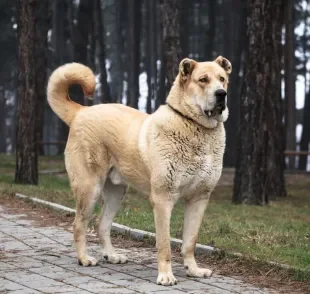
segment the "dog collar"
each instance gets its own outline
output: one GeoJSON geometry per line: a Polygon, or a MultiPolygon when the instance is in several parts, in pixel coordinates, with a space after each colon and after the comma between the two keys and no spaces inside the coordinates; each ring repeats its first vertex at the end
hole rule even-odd
{"type": "Polygon", "coordinates": [[[186,118],[186,119],[196,123],[196,121],[189,117],[183,114],[183,113],[176,109],[168,103],[166,103],[167,106],[177,114],[180,116],[184,117],[182,118],[186,118]]]}

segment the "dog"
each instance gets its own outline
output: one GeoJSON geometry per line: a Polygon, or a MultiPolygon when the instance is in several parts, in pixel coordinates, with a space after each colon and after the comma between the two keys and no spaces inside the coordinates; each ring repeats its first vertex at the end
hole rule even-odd
{"type": "Polygon", "coordinates": [[[199,230],[209,198],[221,175],[225,141],[224,122],[228,119],[227,96],[228,79],[232,69],[231,63],[224,57],[220,56],[211,62],[197,62],[193,59],[185,58],[179,63],[179,71],[164,105],[150,115],[120,104],[103,104],[87,107],[79,105],[69,98],[68,89],[71,84],[80,84],[86,96],[91,97],[95,89],[95,78],[92,70],[82,64],[74,63],[66,64],[56,69],[49,78],[47,89],[47,100],[53,110],[70,128],[67,144],[65,150],[65,163],[71,187],[76,200],[76,215],[74,223],[74,237],[79,265],[94,266],[98,260],[88,255],[86,241],[87,226],[95,205],[99,199],[103,199],[103,206],[99,222],[99,229],[98,233],[103,255],[107,262],[116,264],[127,262],[127,257],[117,253],[111,243],[110,232],[113,219],[120,207],[128,185],[129,184],[148,196],[153,209],[156,231],[156,242],[158,265],[157,285],[175,285],[177,281],[172,272],[170,238],[170,218],[173,207],[179,199],[184,199],[185,207],[182,253],[184,260],[184,267],[189,277],[210,277],[212,270],[198,267],[194,255],[196,242],[199,230]]]}

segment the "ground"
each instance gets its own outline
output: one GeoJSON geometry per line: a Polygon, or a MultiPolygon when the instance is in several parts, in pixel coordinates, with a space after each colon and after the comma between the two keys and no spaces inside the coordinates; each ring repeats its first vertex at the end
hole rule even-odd
{"type": "MultiPolygon", "coordinates": [[[[310,177],[309,173],[286,174],[287,185],[289,194],[287,198],[272,200],[268,207],[233,205],[231,201],[233,170],[225,169],[219,184],[212,195],[200,232],[199,242],[208,245],[212,245],[222,250],[222,254],[214,261],[217,266],[221,264],[221,270],[226,274],[232,272],[242,275],[251,273],[254,281],[261,279],[260,283],[264,283],[266,272],[269,280],[273,277],[275,281],[269,283],[280,283],[277,287],[281,287],[281,280],[293,284],[300,281],[309,286],[310,280],[310,200],[308,191],[310,184],[310,177]],[[280,270],[275,266],[268,265],[269,261],[285,264],[293,268],[290,270],[280,270]],[[241,259],[230,257],[231,252],[242,253],[245,257],[241,259]]],[[[0,155],[0,195],[12,195],[16,192],[58,203],[71,207],[75,206],[73,197],[70,191],[62,156],[40,158],[40,184],[36,186],[25,186],[13,184],[15,166],[14,157],[0,155]]],[[[115,221],[128,226],[154,232],[154,227],[152,210],[147,199],[131,189],[128,194],[115,221]]],[[[172,214],[171,231],[172,236],[180,238],[182,234],[183,218],[183,204],[179,203],[172,214]]],[[[97,216],[101,207],[96,206],[97,216]]]]}
{"type": "MultiPolygon", "coordinates": [[[[119,235],[113,237],[113,242],[119,250],[124,250],[130,258],[129,265],[109,265],[101,262],[98,268],[85,268],[78,266],[74,251],[72,231],[73,217],[52,211],[32,203],[17,199],[13,196],[2,196],[0,200],[0,237],[1,241],[0,250],[0,293],[6,287],[13,289],[21,288],[19,293],[27,293],[24,287],[34,286],[38,290],[44,290],[49,293],[58,289],[62,293],[70,290],[75,293],[89,293],[82,290],[102,291],[102,287],[108,287],[102,293],[145,293],[151,293],[151,291],[168,291],[153,283],[156,279],[155,248],[153,240],[139,241],[134,241],[119,235]],[[39,284],[36,279],[43,279],[39,284]],[[78,275],[78,279],[74,278],[78,275]]],[[[211,268],[215,271],[215,275],[210,279],[196,281],[185,277],[185,272],[181,264],[181,258],[177,248],[173,253],[173,262],[179,282],[178,286],[173,287],[174,292],[170,288],[168,293],[205,293],[307,293],[310,283],[292,281],[288,272],[280,270],[276,267],[250,263],[242,259],[230,259],[223,256],[198,256],[199,265],[211,268]]],[[[91,228],[88,233],[89,243],[94,256],[98,257],[100,253],[96,234],[91,228]]]]}

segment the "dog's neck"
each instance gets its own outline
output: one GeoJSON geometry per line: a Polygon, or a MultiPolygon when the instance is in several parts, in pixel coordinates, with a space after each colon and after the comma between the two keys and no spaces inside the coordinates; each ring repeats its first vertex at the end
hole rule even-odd
{"type": "Polygon", "coordinates": [[[166,105],[177,114],[182,117],[193,122],[198,123],[195,121],[190,117],[186,115],[177,109],[175,108],[167,102],[166,101],[166,105]]]}

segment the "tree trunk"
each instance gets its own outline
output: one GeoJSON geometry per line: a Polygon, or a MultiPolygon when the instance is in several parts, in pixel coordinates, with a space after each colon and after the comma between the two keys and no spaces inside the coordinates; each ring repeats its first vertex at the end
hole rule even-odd
{"type": "Polygon", "coordinates": [[[232,55],[231,59],[233,71],[231,75],[230,80],[228,92],[228,97],[229,117],[227,123],[225,123],[227,135],[225,155],[224,156],[224,166],[234,167],[236,162],[236,153],[237,137],[238,129],[240,124],[239,119],[240,115],[239,111],[240,107],[240,95],[242,79],[240,76],[240,72],[242,61],[242,57],[244,52],[245,42],[244,32],[246,28],[245,17],[245,5],[244,0],[235,0],[232,15],[233,28],[232,35],[232,55]]]}
{"type": "Polygon", "coordinates": [[[97,47],[98,57],[100,72],[100,79],[101,89],[100,94],[101,98],[100,99],[102,103],[109,103],[114,102],[111,96],[110,89],[109,85],[107,81],[107,73],[105,63],[106,56],[105,55],[105,48],[104,35],[105,33],[103,23],[102,14],[101,1],[99,0],[95,0],[95,15],[96,31],[97,47]]]}
{"type": "Polygon", "coordinates": [[[180,1],[176,0],[163,0],[163,8],[161,13],[163,25],[163,56],[164,54],[163,64],[165,69],[166,77],[166,97],[170,90],[173,83],[178,72],[178,69],[181,57],[180,36],[180,1]]]}
{"type": "Polygon", "coordinates": [[[2,134],[0,140],[0,153],[6,153],[6,112],[6,103],[4,86],[0,86],[0,134],[2,134]]]}
{"type": "Polygon", "coordinates": [[[141,0],[136,0],[128,3],[128,65],[129,63],[128,72],[128,90],[127,105],[137,109],[140,94],[139,89],[140,60],[140,46],[141,24],[141,0]]]}
{"type": "Polygon", "coordinates": [[[281,23],[280,11],[282,0],[271,1],[267,0],[247,0],[247,53],[245,65],[245,72],[241,97],[240,121],[241,125],[238,137],[238,156],[234,183],[233,202],[249,204],[263,205],[268,203],[270,195],[276,191],[283,193],[278,197],[286,194],[284,182],[284,158],[283,132],[280,92],[280,66],[279,45],[281,41],[279,30],[281,23]],[[271,176],[270,171],[277,173],[271,176]]]}
{"type": "Polygon", "coordinates": [[[38,184],[38,164],[37,135],[36,131],[38,99],[37,90],[37,78],[35,70],[38,56],[35,55],[36,39],[36,11],[39,4],[37,0],[19,0],[18,38],[18,64],[19,70],[17,91],[18,95],[17,124],[16,145],[16,163],[15,182],[25,184],[38,184]]]}
{"type": "MultiPolygon", "coordinates": [[[[287,1],[285,9],[285,32],[286,30],[285,37],[285,91],[286,111],[285,115],[286,129],[286,150],[296,151],[296,120],[295,91],[294,62],[295,58],[294,45],[294,24],[293,20],[294,6],[294,1],[287,1]]],[[[290,168],[295,168],[295,156],[290,156],[288,166],[290,168]]]]}
{"type": "Polygon", "coordinates": [[[156,37],[157,29],[156,23],[157,11],[156,0],[147,1],[147,12],[146,16],[147,28],[147,68],[148,76],[147,74],[148,90],[148,94],[147,105],[146,109],[147,113],[153,113],[153,101],[156,101],[157,76],[157,58],[156,37]]]}
{"type": "MultiPolygon", "coordinates": [[[[67,6],[65,1],[52,1],[52,36],[53,58],[53,69],[64,64],[69,61],[66,42],[65,33],[67,22],[66,20],[67,16],[67,6]]],[[[57,116],[57,137],[58,141],[67,141],[69,130],[68,126],[60,119],[57,116]]],[[[58,145],[57,148],[57,154],[59,155],[64,153],[65,145],[58,145]]]]}
{"type": "MultiPolygon", "coordinates": [[[[305,101],[303,113],[303,126],[301,139],[300,144],[300,150],[303,151],[309,151],[310,137],[310,118],[309,120],[310,114],[310,91],[309,91],[305,98],[305,101]]],[[[299,156],[299,169],[304,170],[306,170],[307,166],[307,162],[308,156],[304,155],[300,155],[302,156],[299,156]]]]}
{"type": "Polygon", "coordinates": [[[214,57],[213,54],[215,37],[216,21],[215,16],[216,18],[216,11],[215,7],[216,5],[216,1],[208,1],[208,26],[206,38],[205,49],[206,59],[207,61],[211,61],[214,57]]]}
{"type": "Polygon", "coordinates": [[[37,107],[37,127],[37,140],[38,144],[39,154],[44,155],[44,146],[38,143],[43,141],[44,119],[44,112],[46,100],[46,88],[42,85],[46,85],[47,77],[47,38],[49,26],[48,17],[48,2],[44,3],[42,1],[37,3],[36,16],[36,32],[35,47],[36,65],[35,69],[36,81],[37,107]]]}
{"type": "MultiPolygon", "coordinates": [[[[85,0],[80,0],[77,12],[77,24],[74,25],[73,30],[73,37],[74,57],[74,61],[81,63],[88,66],[88,52],[89,34],[89,30],[91,22],[91,17],[93,9],[93,1],[85,0]]],[[[71,87],[70,96],[78,103],[83,105],[85,104],[84,99],[84,95],[82,89],[79,85],[75,85],[71,87]]]]}

